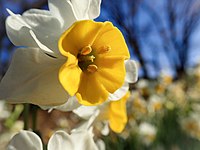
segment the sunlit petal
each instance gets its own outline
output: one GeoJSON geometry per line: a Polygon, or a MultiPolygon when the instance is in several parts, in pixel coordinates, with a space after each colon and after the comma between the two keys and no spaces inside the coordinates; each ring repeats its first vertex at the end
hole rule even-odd
{"type": "Polygon", "coordinates": [[[101,27],[105,25],[102,23],[96,23],[90,20],[85,20],[87,21],[82,21],[74,23],[61,37],[59,41],[59,49],[61,53],[65,56],[67,56],[67,52],[69,52],[74,55],[77,56],[78,52],[84,47],[90,44],[91,46],[94,40],[95,40],[96,36],[101,28],[101,27]]]}
{"type": "Polygon", "coordinates": [[[13,137],[8,145],[7,150],[43,150],[43,147],[42,142],[38,135],[37,136],[34,132],[22,130],[23,131],[21,131],[13,137]]]}
{"type": "Polygon", "coordinates": [[[106,56],[118,56],[126,58],[126,59],[130,57],[128,49],[124,38],[121,32],[109,22],[105,22],[103,27],[96,38],[96,39],[93,44],[94,49],[98,52],[96,53],[101,53],[101,51],[102,47],[107,46],[109,46],[111,50],[110,50],[106,53],[103,54],[106,56]]]}
{"type": "Polygon", "coordinates": [[[9,102],[14,103],[31,103],[39,105],[57,105],[62,104],[66,102],[69,96],[60,83],[58,79],[58,72],[61,66],[64,62],[64,60],[59,60],[51,57],[45,54],[39,49],[29,48],[24,49],[17,49],[14,55],[10,66],[6,74],[3,78],[0,85],[0,98],[5,99],[9,102]]]}
{"type": "Polygon", "coordinates": [[[90,3],[89,9],[88,13],[89,19],[93,19],[97,18],[100,14],[100,8],[101,0],[91,0],[90,3]]]}
{"type": "Polygon", "coordinates": [[[99,69],[98,68],[98,72],[95,73],[95,75],[98,81],[103,84],[103,85],[109,93],[113,93],[123,85],[125,76],[125,72],[124,59],[120,57],[101,57],[97,59],[96,63],[99,69]]]}
{"type": "Polygon", "coordinates": [[[93,134],[88,131],[80,131],[76,132],[72,132],[72,134],[70,135],[74,145],[77,145],[74,148],[74,150],[98,150],[96,144],[94,142],[93,138],[93,134]],[[78,141],[76,140],[79,139],[78,141]]]}
{"type": "Polygon", "coordinates": [[[39,41],[44,45],[55,52],[58,53],[58,47],[57,45],[59,37],[62,33],[63,32],[61,26],[60,21],[59,23],[58,19],[51,15],[52,14],[48,11],[36,9],[31,9],[23,13],[22,17],[24,21],[25,21],[36,36],[39,41]],[[57,30],[52,30],[55,29],[57,30]]]}
{"type": "Polygon", "coordinates": [[[85,119],[89,119],[94,113],[98,108],[97,106],[83,106],[83,105],[79,107],[76,109],[72,111],[80,117],[85,119]]]}
{"type": "Polygon", "coordinates": [[[132,60],[126,60],[125,63],[126,70],[126,74],[125,81],[129,83],[133,83],[137,81],[138,77],[138,72],[136,62],[132,60]]]}
{"type": "Polygon", "coordinates": [[[63,150],[63,148],[67,149],[68,150],[73,150],[75,149],[74,145],[75,146],[72,140],[71,139],[70,134],[69,136],[66,132],[62,131],[58,131],[54,133],[49,140],[48,145],[48,150],[63,150]]]}
{"type": "Polygon", "coordinates": [[[74,96],[71,97],[70,96],[66,103],[62,104],[63,105],[53,106],[40,106],[42,109],[47,110],[50,112],[51,111],[54,109],[66,112],[69,111],[71,111],[81,106],[78,102],[77,98],[74,96]]]}
{"type": "Polygon", "coordinates": [[[75,15],[74,9],[72,5],[70,0],[48,0],[48,4],[51,14],[57,18],[60,22],[62,26],[63,30],[63,31],[67,29],[76,21],[77,21],[77,17],[75,15]]]}
{"type": "Polygon", "coordinates": [[[109,98],[108,99],[112,101],[116,101],[122,98],[123,96],[124,98],[124,95],[128,92],[129,88],[129,86],[128,82],[125,82],[122,87],[117,90],[112,94],[109,94],[109,98]]]}
{"type": "Polygon", "coordinates": [[[76,15],[78,20],[84,20],[89,19],[88,14],[90,4],[90,0],[80,0],[82,1],[78,0],[71,0],[71,2],[75,11],[76,15]]]}
{"type": "Polygon", "coordinates": [[[110,102],[109,117],[109,124],[112,130],[118,133],[122,132],[122,131],[124,128],[127,122],[126,104],[126,103],[128,96],[129,98],[130,93],[128,92],[122,99],[118,101],[114,101],[110,102]]]}
{"type": "Polygon", "coordinates": [[[103,86],[97,79],[93,74],[83,74],[81,80],[80,84],[79,89],[76,95],[80,103],[84,105],[97,105],[103,102],[107,99],[109,94],[103,86]]]}
{"type": "Polygon", "coordinates": [[[73,55],[72,55],[69,53],[68,52],[67,62],[60,68],[59,73],[59,79],[62,85],[68,93],[72,96],[76,95],[75,94],[78,90],[80,82],[81,75],[82,71],[78,66],[78,62],[77,58],[73,55]]]}
{"type": "Polygon", "coordinates": [[[29,32],[30,30],[30,29],[26,22],[22,19],[21,15],[16,15],[9,10],[8,11],[10,12],[11,16],[7,17],[5,25],[6,25],[6,31],[9,38],[14,45],[19,46],[24,46],[37,47],[37,45],[33,38],[32,37],[29,32]]]}

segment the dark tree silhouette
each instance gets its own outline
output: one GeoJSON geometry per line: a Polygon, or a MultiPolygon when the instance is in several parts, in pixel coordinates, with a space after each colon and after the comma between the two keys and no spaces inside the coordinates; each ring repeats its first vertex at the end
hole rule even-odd
{"type": "Polygon", "coordinates": [[[122,30],[127,39],[127,41],[133,51],[134,55],[136,55],[141,66],[143,71],[143,77],[148,79],[151,70],[147,67],[150,65],[158,72],[164,69],[161,62],[160,62],[158,53],[162,50],[162,55],[166,57],[166,60],[170,67],[175,73],[176,78],[182,76],[186,71],[190,57],[191,49],[191,41],[193,34],[199,26],[200,16],[200,0],[155,0],[151,1],[145,0],[124,0],[123,2],[120,0],[110,0],[108,1],[104,1],[103,8],[108,12],[109,16],[108,18],[114,21],[122,30]],[[148,55],[152,55],[150,59],[144,55],[144,44],[148,49],[148,55]],[[155,34],[156,39],[152,39],[152,34],[155,34]]]}

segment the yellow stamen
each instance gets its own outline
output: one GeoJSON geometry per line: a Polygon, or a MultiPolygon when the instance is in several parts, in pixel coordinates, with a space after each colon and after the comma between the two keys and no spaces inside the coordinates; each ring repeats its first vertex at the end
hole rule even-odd
{"type": "Polygon", "coordinates": [[[111,47],[106,45],[101,47],[100,46],[99,53],[100,54],[101,54],[109,52],[111,49],[111,47]]]}
{"type": "Polygon", "coordinates": [[[88,72],[93,73],[97,71],[98,69],[98,67],[96,65],[92,64],[88,66],[87,69],[88,72]]]}
{"type": "Polygon", "coordinates": [[[87,55],[91,53],[92,52],[92,48],[91,45],[89,45],[84,47],[83,47],[80,53],[82,55],[87,55]]]}

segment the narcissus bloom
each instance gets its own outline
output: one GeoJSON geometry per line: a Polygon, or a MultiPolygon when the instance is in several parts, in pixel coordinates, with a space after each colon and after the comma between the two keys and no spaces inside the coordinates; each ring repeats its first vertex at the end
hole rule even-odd
{"type": "Polygon", "coordinates": [[[59,49],[62,55],[67,57],[66,63],[61,67],[59,73],[59,79],[61,83],[66,90],[71,96],[76,95],[80,103],[86,105],[100,104],[101,103],[108,99],[109,93],[113,93],[123,85],[126,73],[124,61],[129,58],[129,53],[124,39],[120,31],[109,22],[102,23],[100,22],[96,22],[89,20],[77,22],[70,27],[61,37],[59,41],[59,49]]]}
{"type": "Polygon", "coordinates": [[[76,114],[82,118],[87,119],[89,119],[94,116],[96,111],[98,111],[100,112],[98,118],[97,116],[97,120],[104,121],[108,121],[110,127],[114,132],[118,133],[122,132],[126,125],[127,121],[126,102],[130,95],[130,92],[127,92],[127,94],[117,101],[113,101],[107,102],[102,105],[98,106],[82,106],[72,111],[76,114]]]}
{"type": "Polygon", "coordinates": [[[125,89],[127,90],[128,86],[125,82],[125,60],[129,58],[129,53],[124,39],[120,31],[109,22],[102,23],[84,19],[95,19],[99,14],[101,0],[87,0],[83,1],[73,0],[49,0],[49,7],[50,11],[33,9],[27,11],[22,15],[17,15],[8,10],[11,16],[7,17],[6,24],[7,34],[12,42],[17,46],[22,46],[25,48],[20,48],[15,51],[11,64],[6,74],[0,84],[0,98],[13,103],[31,103],[44,106],[55,106],[63,104],[72,96],[76,96],[80,104],[87,105],[96,105],[102,103],[108,99],[118,99],[122,96],[121,92],[125,89]],[[115,92],[118,96],[116,97],[115,92]]]}

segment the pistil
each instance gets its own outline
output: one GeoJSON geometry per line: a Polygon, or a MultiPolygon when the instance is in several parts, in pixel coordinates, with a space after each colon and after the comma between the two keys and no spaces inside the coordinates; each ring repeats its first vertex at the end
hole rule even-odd
{"type": "Polygon", "coordinates": [[[86,55],[87,56],[83,55],[79,55],[78,60],[79,62],[83,62],[88,61],[94,62],[95,56],[93,55],[88,56],[86,55]]]}

